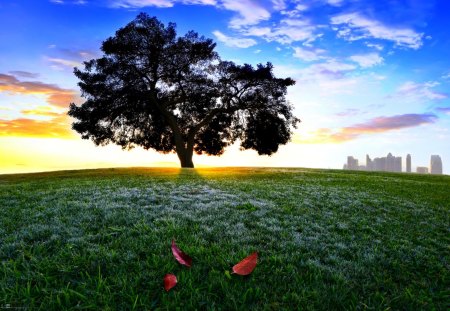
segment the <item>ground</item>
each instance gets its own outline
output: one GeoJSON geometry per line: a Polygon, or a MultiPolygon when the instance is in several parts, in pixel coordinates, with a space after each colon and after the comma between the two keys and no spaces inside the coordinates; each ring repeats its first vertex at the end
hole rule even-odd
{"type": "Polygon", "coordinates": [[[76,309],[115,310],[179,309],[268,310],[298,309],[307,310],[386,310],[446,310],[450,302],[450,176],[301,169],[237,168],[215,169],[158,169],[134,168],[73,171],[16,175],[0,175],[0,308],[7,306],[46,310],[76,309]],[[259,264],[250,276],[230,275],[231,267],[254,251],[259,253],[259,264]],[[192,269],[181,266],[173,258],[170,247],[173,237],[181,249],[193,258],[192,269]],[[178,276],[178,285],[168,293],[163,290],[163,278],[167,272],[178,276]]]}

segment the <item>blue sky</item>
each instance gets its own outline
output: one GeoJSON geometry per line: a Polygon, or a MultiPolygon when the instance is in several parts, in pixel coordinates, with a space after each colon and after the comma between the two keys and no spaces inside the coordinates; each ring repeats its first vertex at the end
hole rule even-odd
{"type": "Polygon", "coordinates": [[[270,61],[274,64],[276,74],[282,77],[291,76],[298,83],[289,89],[288,99],[295,107],[295,113],[302,121],[291,142],[272,157],[260,157],[253,151],[239,152],[237,146],[231,147],[221,158],[197,157],[194,162],[201,165],[245,165],[341,168],[348,154],[359,158],[363,164],[366,152],[373,157],[385,156],[389,151],[405,160],[407,152],[412,154],[413,166],[428,166],[431,154],[438,154],[443,158],[444,172],[450,174],[450,35],[449,2],[444,0],[385,0],[381,1],[345,0],[239,0],[50,0],[22,1],[3,0],[0,5],[0,151],[3,161],[0,172],[127,165],[178,165],[176,157],[138,150],[128,152],[112,147],[95,147],[89,141],[83,141],[70,130],[70,119],[65,115],[70,101],[82,102],[72,70],[83,61],[100,56],[100,43],[143,11],[165,22],[176,22],[179,36],[191,29],[215,40],[221,59],[254,64],[270,61]],[[34,158],[30,158],[30,149],[32,145],[34,158]]]}

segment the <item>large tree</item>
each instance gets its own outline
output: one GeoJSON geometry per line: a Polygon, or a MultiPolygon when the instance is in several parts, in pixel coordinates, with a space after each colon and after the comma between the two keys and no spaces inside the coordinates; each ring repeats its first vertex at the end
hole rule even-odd
{"type": "Polygon", "coordinates": [[[75,67],[74,72],[77,78],[85,101],[81,106],[70,103],[69,115],[77,120],[71,126],[85,139],[92,139],[96,145],[117,144],[126,150],[140,145],[145,149],[151,148],[163,153],[176,152],[183,167],[193,167],[192,156],[194,151],[199,154],[222,155],[224,148],[239,139],[242,149],[254,149],[261,155],[270,155],[278,150],[279,145],[288,143],[298,120],[292,113],[292,108],[285,99],[287,88],[295,83],[291,78],[282,79],[274,77],[271,64],[253,66],[246,64],[241,66],[228,61],[222,61],[214,50],[216,44],[192,31],[181,37],[177,37],[174,23],[166,25],[142,12],[131,22],[101,44],[103,57],[85,62],[83,71],[75,67]]]}

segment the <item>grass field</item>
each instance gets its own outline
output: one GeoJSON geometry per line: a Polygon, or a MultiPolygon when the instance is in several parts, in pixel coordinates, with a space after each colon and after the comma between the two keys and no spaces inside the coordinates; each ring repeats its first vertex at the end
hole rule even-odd
{"type": "Polygon", "coordinates": [[[450,300],[450,176],[436,176],[305,169],[206,169],[194,170],[137,168],[72,171],[17,175],[0,175],[0,310],[8,306],[33,310],[89,309],[96,310],[200,309],[247,310],[281,310],[285,309],[318,310],[449,310],[450,300]],[[259,264],[250,276],[227,275],[231,267],[253,251],[259,251],[259,264]],[[170,248],[172,238],[176,239],[178,246],[193,258],[193,268],[183,267],[174,260],[170,248]],[[173,272],[178,278],[178,285],[168,293],[163,290],[163,275],[173,272]]]}

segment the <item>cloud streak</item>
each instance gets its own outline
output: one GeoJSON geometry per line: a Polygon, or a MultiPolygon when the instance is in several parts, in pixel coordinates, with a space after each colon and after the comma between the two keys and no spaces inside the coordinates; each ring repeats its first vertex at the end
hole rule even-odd
{"type": "Polygon", "coordinates": [[[349,59],[359,64],[359,66],[363,68],[367,68],[382,64],[384,60],[378,53],[369,53],[367,54],[359,54],[351,56],[349,59]]]}
{"type": "Polygon", "coordinates": [[[398,27],[392,27],[385,25],[378,21],[364,16],[358,12],[348,13],[337,15],[331,18],[331,24],[336,26],[335,30],[337,31],[339,37],[349,41],[354,41],[369,38],[387,40],[393,42],[398,46],[414,49],[419,49],[422,45],[423,34],[415,32],[414,30],[408,28],[398,27]]]}
{"type": "Polygon", "coordinates": [[[398,98],[406,98],[419,101],[426,100],[442,100],[448,98],[448,94],[435,91],[432,89],[439,85],[439,82],[434,81],[430,81],[423,83],[418,83],[411,81],[407,81],[398,87],[398,88],[394,94],[389,97],[398,98]]]}
{"type": "Polygon", "coordinates": [[[436,110],[441,113],[443,113],[449,115],[450,115],[450,107],[438,107],[436,110]]]}
{"type": "Polygon", "coordinates": [[[303,42],[304,46],[310,47],[313,42],[318,38],[322,36],[322,34],[317,32],[318,27],[310,22],[309,20],[294,18],[282,19],[278,24],[273,25],[270,27],[264,26],[266,27],[256,26],[248,27],[241,32],[248,36],[255,36],[260,37],[269,42],[274,41],[285,45],[295,42],[303,42]]]}
{"type": "Polygon", "coordinates": [[[27,118],[22,118],[10,120],[4,120],[0,119],[0,136],[26,137],[49,138],[59,138],[70,139],[76,137],[70,128],[70,120],[66,114],[59,114],[58,116],[49,120],[39,120],[27,118]]]}
{"type": "Polygon", "coordinates": [[[300,59],[308,62],[320,60],[326,58],[322,55],[326,52],[322,49],[307,49],[299,47],[294,47],[294,52],[293,56],[300,59]]]}
{"type": "Polygon", "coordinates": [[[47,100],[50,105],[60,108],[67,108],[70,102],[73,102],[77,100],[77,96],[75,91],[61,88],[53,84],[49,84],[37,81],[20,81],[16,76],[5,74],[0,74],[0,92],[8,93],[12,95],[16,94],[27,95],[43,95],[47,97],[47,100]]]}
{"type": "MultiPolygon", "coordinates": [[[[139,8],[152,6],[162,8],[168,8],[172,7],[176,4],[197,5],[209,5],[228,10],[238,14],[232,18],[229,23],[230,27],[233,28],[238,29],[244,26],[255,25],[262,21],[270,19],[270,12],[257,1],[251,0],[173,0],[116,0],[112,2],[111,6],[117,8],[139,8]]],[[[286,5],[283,0],[275,0],[272,5],[280,8],[286,5]]]]}
{"type": "Polygon", "coordinates": [[[361,123],[335,130],[324,128],[319,129],[308,136],[304,138],[297,136],[294,140],[294,142],[299,143],[320,144],[325,143],[341,143],[357,139],[362,135],[382,133],[401,129],[414,127],[426,124],[431,124],[436,122],[438,118],[435,114],[402,114],[404,115],[387,116],[389,117],[383,116],[374,118],[364,123],[361,123]]]}
{"type": "Polygon", "coordinates": [[[212,33],[216,36],[217,40],[221,42],[230,47],[245,48],[247,48],[256,45],[257,42],[253,39],[247,38],[238,38],[227,36],[221,32],[217,30],[212,33]]]}

